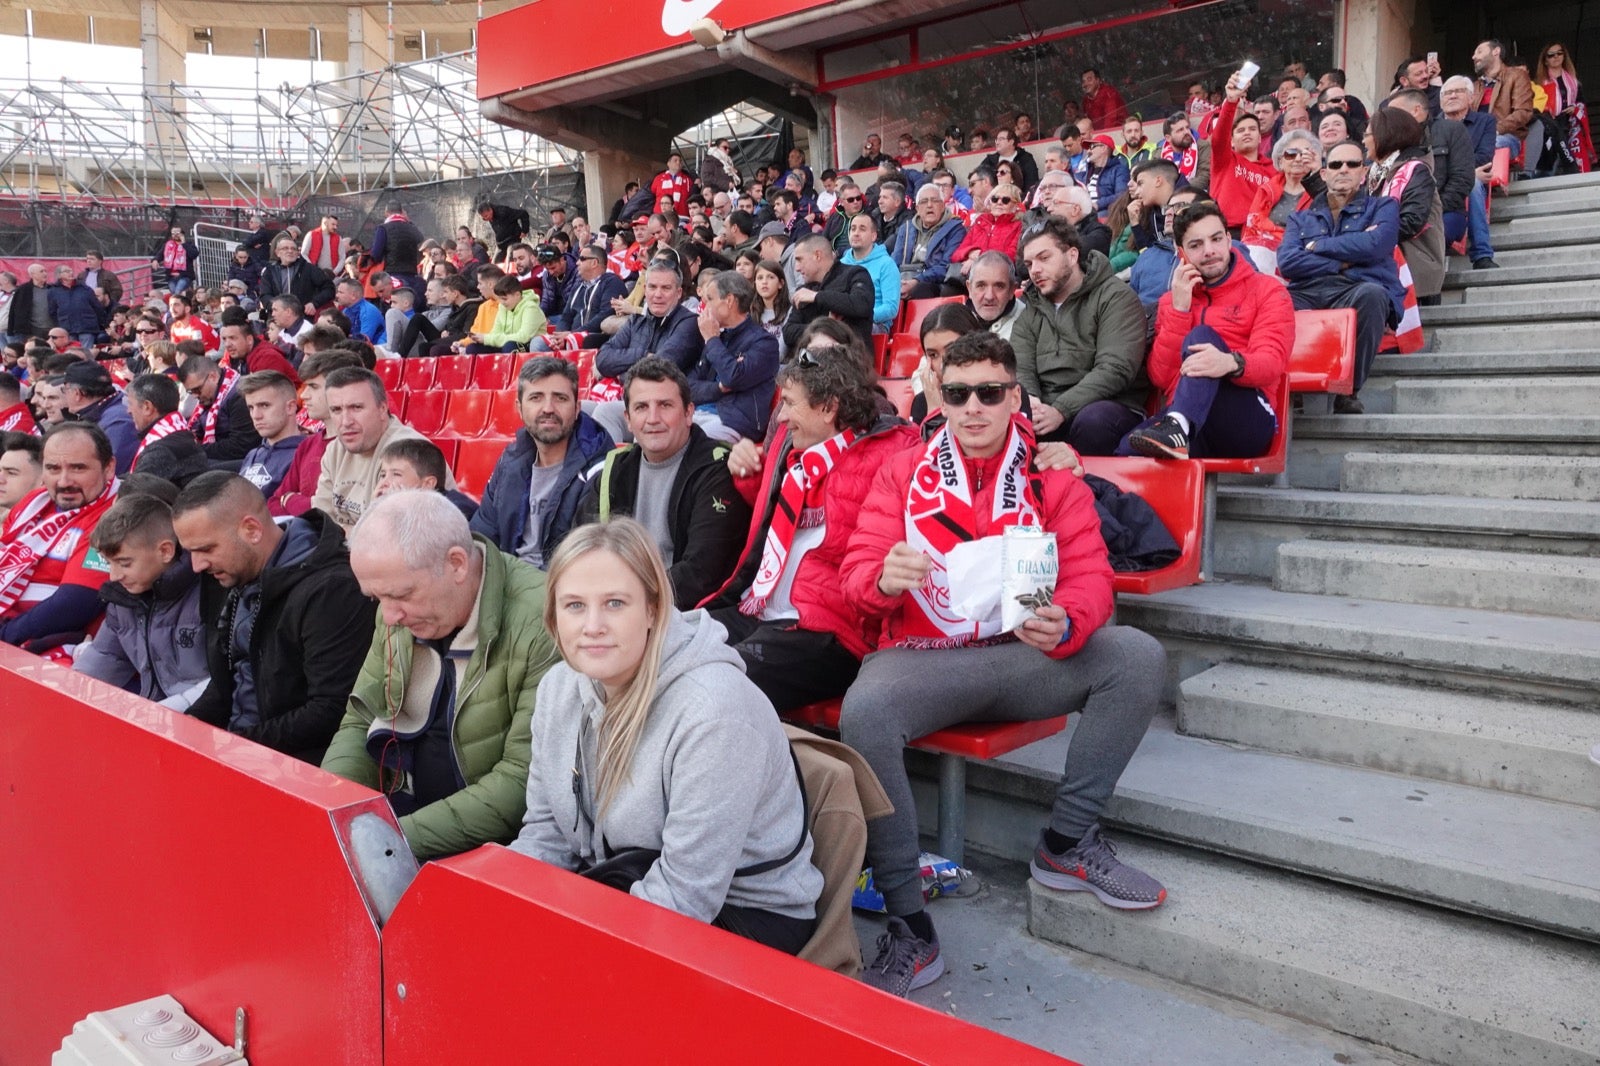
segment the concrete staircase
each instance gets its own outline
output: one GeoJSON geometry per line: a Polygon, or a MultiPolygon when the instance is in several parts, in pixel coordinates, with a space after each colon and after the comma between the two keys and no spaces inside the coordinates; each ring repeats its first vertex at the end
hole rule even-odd
{"type": "MultiPolygon", "coordinates": [[[[1171,897],[1156,911],[1129,915],[1104,908],[1088,895],[1031,888],[1032,933],[1451,1066],[1600,1063],[1600,770],[1587,757],[1600,735],[1600,177],[1523,182],[1496,199],[1494,233],[1500,271],[1474,271],[1454,258],[1443,306],[1423,311],[1434,344],[1426,355],[1382,357],[1362,394],[1368,415],[1296,418],[1287,488],[1225,483],[1218,496],[1215,582],[1163,595],[1122,598],[1118,618],[1161,637],[1174,663],[1175,720],[1157,725],[1124,777],[1107,817],[1121,825],[1122,855],[1164,880],[1171,897]]],[[[976,845],[1023,858],[1060,768],[1063,739],[973,772],[969,835],[976,845]]]]}

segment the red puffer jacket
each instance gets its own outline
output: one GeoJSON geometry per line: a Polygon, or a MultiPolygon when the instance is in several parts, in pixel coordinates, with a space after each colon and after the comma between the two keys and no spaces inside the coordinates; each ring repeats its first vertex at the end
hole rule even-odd
{"type": "Polygon", "coordinates": [[[1188,313],[1173,310],[1171,292],[1163,295],[1158,305],[1154,343],[1145,367],[1151,383],[1170,400],[1176,385],[1183,357],[1182,342],[1191,329],[1202,324],[1210,326],[1227,342],[1229,350],[1245,357],[1245,372],[1233,381],[1238,385],[1260,389],[1270,401],[1276,394],[1295,340],[1294,308],[1285,286],[1276,279],[1258,272],[1247,258],[1234,251],[1229,271],[1217,284],[1196,286],[1188,313]]]}
{"type": "MultiPolygon", "coordinates": [[[[823,509],[826,519],[823,543],[803,556],[790,595],[799,613],[799,627],[809,631],[830,633],[858,659],[873,648],[877,626],[875,621],[869,625],[845,598],[839,572],[862,505],[875,474],[900,452],[920,453],[920,435],[915,427],[887,418],[880,421],[867,436],[857,439],[836,464],[823,485],[823,509]]],[[[788,431],[784,426],[766,451],[761,476],[736,479],[736,486],[751,504],[756,517],[732,577],[719,591],[701,602],[700,607],[734,606],[753,580],[760,561],[781,477],[787,469],[788,431]]]]}
{"type": "MultiPolygon", "coordinates": [[[[1092,490],[1067,470],[1041,470],[1043,523],[1057,538],[1058,574],[1053,603],[1065,609],[1070,626],[1066,640],[1049,654],[1056,659],[1072,655],[1111,617],[1113,605],[1113,577],[1092,490]]],[[[906,503],[911,479],[925,452],[921,447],[895,456],[881,468],[861,509],[842,571],[843,592],[856,610],[870,618],[885,618],[878,647],[895,647],[903,632],[902,613],[916,608],[908,595],[886,596],[877,588],[885,557],[894,544],[906,540],[906,503]]],[[[1001,460],[999,455],[985,460],[966,460],[969,484],[975,485],[973,508],[980,537],[988,535],[993,493],[1001,460]]]]}
{"type": "Polygon", "coordinates": [[[1023,226],[1021,217],[1016,214],[1005,220],[997,220],[993,214],[987,211],[980,214],[975,209],[972,216],[971,227],[965,237],[952,255],[952,262],[959,264],[971,256],[989,251],[999,251],[1014,261],[1023,226]]]}

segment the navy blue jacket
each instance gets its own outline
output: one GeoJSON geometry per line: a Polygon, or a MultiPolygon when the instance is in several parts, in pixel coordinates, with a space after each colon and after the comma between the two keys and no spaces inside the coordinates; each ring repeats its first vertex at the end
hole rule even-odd
{"type": "MultiPolygon", "coordinates": [[[[478,509],[470,522],[471,530],[490,538],[500,550],[516,557],[527,525],[531,474],[537,454],[536,446],[526,428],[519,430],[493,469],[478,509]]],[[[587,485],[588,471],[615,445],[609,434],[587,414],[580,413],[563,463],[557,505],[546,528],[542,548],[546,562],[574,522],[587,485]]]]}
{"type": "Polygon", "coordinates": [[[568,296],[581,282],[578,275],[575,255],[567,254],[565,258],[565,272],[559,280],[547,269],[543,277],[540,300],[541,308],[547,320],[555,320],[565,306],[568,296]]]}
{"type": "Polygon", "coordinates": [[[689,374],[692,402],[698,406],[715,404],[717,414],[723,424],[746,438],[759,441],[764,439],[780,362],[780,353],[777,337],[769,333],[748,314],[738,326],[724,330],[705,342],[702,359],[689,374]]]}
{"type": "Polygon", "coordinates": [[[69,287],[56,283],[47,288],[50,315],[57,326],[75,337],[82,334],[98,334],[109,315],[101,316],[104,309],[91,289],[79,283],[69,287]]]}
{"type": "Polygon", "coordinates": [[[1492,161],[1496,146],[1497,129],[1494,116],[1489,112],[1468,111],[1460,121],[1466,128],[1472,143],[1474,155],[1474,166],[1481,166],[1492,161]]]}
{"type": "MultiPolygon", "coordinates": [[[[946,218],[937,225],[928,243],[927,254],[921,269],[915,276],[918,282],[942,284],[949,269],[952,255],[965,236],[966,228],[957,217],[947,214],[946,218]]],[[[893,247],[888,249],[893,260],[902,268],[909,264],[915,251],[918,234],[917,224],[914,220],[897,228],[893,237],[893,247]]]]}
{"type": "Polygon", "coordinates": [[[124,404],[121,393],[113,394],[98,400],[73,415],[73,419],[98,425],[110,441],[114,452],[116,473],[120,476],[130,472],[141,436],[124,404]]]}
{"type": "Polygon", "coordinates": [[[1289,216],[1278,256],[1279,273],[1290,284],[1291,292],[1297,282],[1341,275],[1382,286],[1390,295],[1396,320],[1402,315],[1405,289],[1401,286],[1394,254],[1399,238],[1399,205],[1390,197],[1373,197],[1359,190],[1334,220],[1325,192],[1315,198],[1308,208],[1289,216]],[[1316,242],[1315,251],[1305,248],[1308,242],[1316,242]]]}
{"type": "Polygon", "coordinates": [[[607,270],[592,285],[578,281],[568,293],[564,310],[550,319],[556,330],[590,333],[598,332],[604,319],[612,314],[610,301],[627,297],[627,286],[620,277],[607,270]]]}
{"type": "MultiPolygon", "coordinates": [[[[1096,187],[1096,211],[1103,215],[1115,200],[1126,190],[1129,182],[1129,170],[1126,160],[1119,155],[1113,154],[1101,172],[1096,187]]],[[[1080,184],[1088,185],[1094,172],[1088,161],[1087,152],[1082,163],[1074,172],[1074,176],[1080,184]]]]}
{"type": "Polygon", "coordinates": [[[630,317],[617,334],[605,342],[595,357],[595,369],[599,375],[619,379],[637,362],[649,353],[670,360],[687,373],[699,362],[703,345],[695,314],[680,303],[661,319],[647,313],[630,317]]]}

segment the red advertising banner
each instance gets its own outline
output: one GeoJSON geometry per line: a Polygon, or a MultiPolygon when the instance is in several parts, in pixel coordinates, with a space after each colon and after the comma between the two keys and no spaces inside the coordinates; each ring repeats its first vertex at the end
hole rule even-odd
{"type": "Polygon", "coordinates": [[[606,67],[691,42],[689,28],[702,18],[712,18],[729,32],[828,5],[833,0],[540,0],[481,20],[478,29],[478,98],[485,99],[606,67]],[[557,42],[578,42],[582,45],[562,45],[557,42]]]}

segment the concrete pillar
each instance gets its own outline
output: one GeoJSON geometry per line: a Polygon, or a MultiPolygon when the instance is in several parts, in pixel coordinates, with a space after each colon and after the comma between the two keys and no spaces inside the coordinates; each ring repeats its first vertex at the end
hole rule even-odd
{"type": "Polygon", "coordinates": [[[616,199],[622,195],[626,183],[631,180],[646,184],[664,167],[664,162],[658,162],[645,157],[614,149],[587,150],[583,154],[587,215],[592,226],[597,229],[605,222],[616,199]]]}
{"type": "Polygon", "coordinates": [[[1402,60],[1416,52],[1415,38],[1418,12],[1416,0],[1346,0],[1337,7],[1339,17],[1335,29],[1340,46],[1335,65],[1346,70],[1347,89],[1372,107],[1385,95],[1392,84],[1394,71],[1402,60]]]}
{"type": "Polygon", "coordinates": [[[180,167],[185,161],[182,132],[185,103],[170,89],[171,83],[186,84],[186,28],[157,0],[140,0],[140,45],[142,53],[143,83],[147,96],[144,108],[145,143],[153,158],[164,168],[180,167]]]}
{"type": "Polygon", "coordinates": [[[348,55],[343,67],[343,87],[361,102],[350,109],[341,125],[348,138],[345,142],[345,156],[352,160],[359,158],[363,175],[388,171],[392,181],[393,130],[392,85],[385,72],[393,61],[386,16],[381,8],[350,6],[347,10],[348,55]]]}

